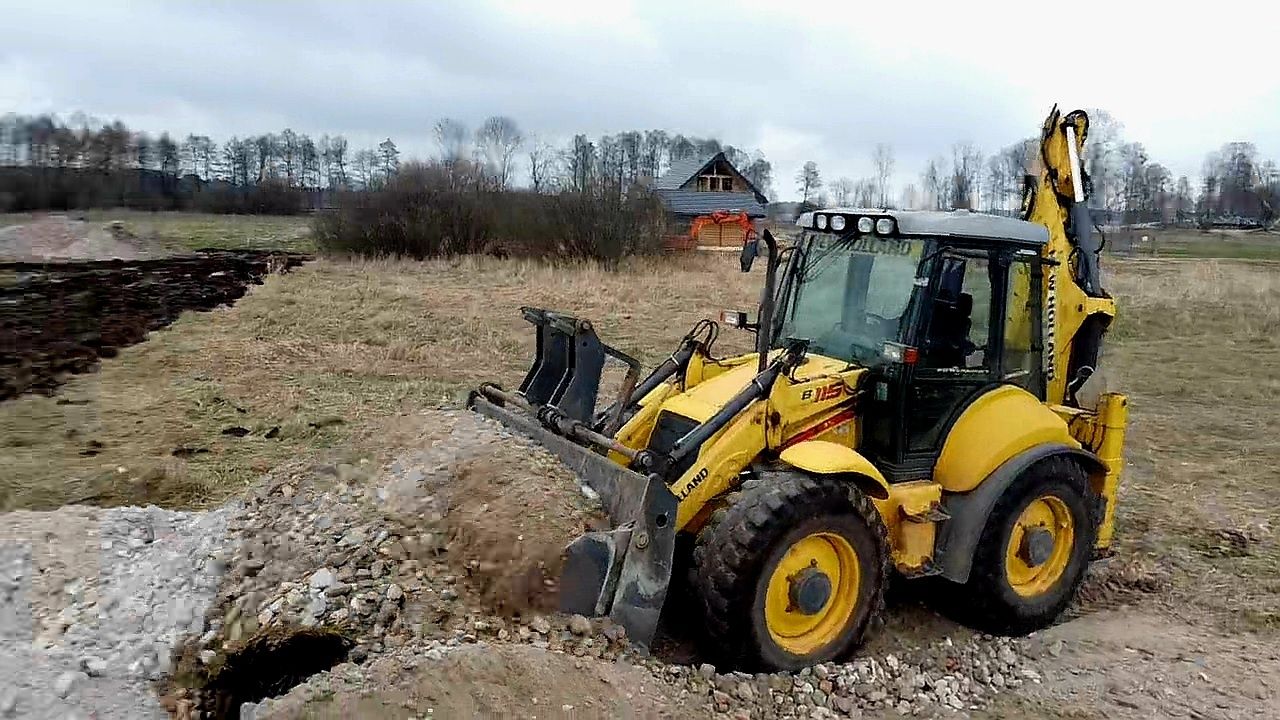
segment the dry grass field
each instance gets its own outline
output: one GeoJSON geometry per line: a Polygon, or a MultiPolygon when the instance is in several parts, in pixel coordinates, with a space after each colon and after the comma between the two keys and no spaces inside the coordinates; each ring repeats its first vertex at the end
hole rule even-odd
{"type": "MultiPolygon", "coordinates": [[[[739,274],[733,256],[715,255],[632,261],[614,273],[587,265],[564,267],[488,259],[424,262],[321,260],[266,282],[231,308],[189,316],[102,364],[100,372],[75,378],[54,397],[25,397],[0,405],[0,509],[55,507],[70,502],[206,506],[239,493],[265,471],[289,461],[378,461],[397,446],[397,418],[424,406],[457,404],[466,389],[486,379],[517,383],[532,350],[532,333],[517,311],[523,303],[570,310],[595,321],[604,339],[654,364],[694,322],[724,307],[752,308],[760,276],[739,274]]],[[[1178,615],[1238,629],[1280,630],[1280,556],[1274,534],[1280,522],[1280,447],[1272,440],[1280,410],[1280,264],[1234,260],[1116,258],[1108,261],[1108,281],[1121,306],[1106,358],[1112,386],[1133,396],[1128,470],[1119,521],[1120,552],[1162,588],[1154,599],[1178,615]]],[[[722,352],[748,347],[751,336],[726,328],[721,338],[722,352]]]]}

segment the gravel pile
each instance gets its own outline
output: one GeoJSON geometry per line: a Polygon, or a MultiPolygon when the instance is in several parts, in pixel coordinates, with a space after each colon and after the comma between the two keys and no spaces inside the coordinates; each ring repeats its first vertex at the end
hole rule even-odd
{"type": "Polygon", "coordinates": [[[218,558],[234,506],[207,513],[185,513],[151,507],[110,509],[68,508],[52,513],[9,513],[0,536],[0,716],[129,718],[166,716],[150,684],[171,672],[174,646],[185,636],[201,631],[205,611],[212,603],[224,568],[218,558]]]}
{"type": "MultiPolygon", "coordinates": [[[[383,469],[364,463],[276,473],[240,504],[205,513],[170,512],[153,508],[63,509],[53,513],[10,513],[0,535],[0,717],[164,717],[197,717],[219,699],[179,689],[158,701],[153,684],[181,668],[211,678],[235,664],[250,638],[302,628],[333,630],[352,640],[346,661],[305,681],[281,699],[248,704],[245,717],[266,717],[287,703],[344,690],[378,691],[389,668],[428,674],[455,660],[459,647],[474,655],[495,647],[527,664],[543,657],[614,678],[623,665],[674,704],[728,717],[840,717],[889,712],[926,717],[963,715],[1000,691],[1041,680],[1019,640],[972,635],[789,674],[722,673],[710,665],[674,665],[629,646],[624,630],[608,620],[554,615],[554,568],[543,551],[557,548],[594,519],[578,482],[544,450],[475,414],[458,411],[425,412],[421,442],[383,469]]],[[[468,688],[466,667],[460,673],[452,687],[468,688]]],[[[586,692],[569,683],[564,693],[586,692]]]]}

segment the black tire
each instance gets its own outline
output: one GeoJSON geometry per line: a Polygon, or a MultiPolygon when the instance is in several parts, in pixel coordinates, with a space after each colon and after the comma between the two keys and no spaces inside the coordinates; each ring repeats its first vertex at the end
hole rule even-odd
{"type": "Polygon", "coordinates": [[[1079,464],[1067,458],[1049,458],[1033,465],[1006,490],[992,510],[977,546],[968,582],[962,586],[959,619],[979,630],[999,635],[1025,635],[1053,624],[1074,598],[1084,578],[1096,535],[1098,522],[1086,474],[1079,464]],[[1055,582],[1041,594],[1028,597],[1015,592],[1006,570],[1006,553],[1015,523],[1025,508],[1035,500],[1044,497],[1057,497],[1071,514],[1073,525],[1073,542],[1065,569],[1055,582]]]}
{"type": "Polygon", "coordinates": [[[847,656],[863,643],[869,632],[882,621],[890,558],[886,527],[871,500],[848,482],[794,472],[769,472],[745,482],[712,517],[697,537],[690,572],[705,617],[705,652],[722,665],[749,670],[793,670],[847,656]],[[772,571],[795,542],[817,532],[840,535],[855,551],[859,572],[858,594],[851,614],[835,638],[818,649],[802,655],[790,652],[773,639],[765,619],[765,596],[772,571]]]}

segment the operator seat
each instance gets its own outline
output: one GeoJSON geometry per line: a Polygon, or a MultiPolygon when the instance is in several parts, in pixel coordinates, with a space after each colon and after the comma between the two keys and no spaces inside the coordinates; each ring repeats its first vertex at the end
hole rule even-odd
{"type": "Polygon", "coordinates": [[[972,322],[973,298],[970,293],[960,292],[956,297],[945,291],[935,298],[924,359],[929,367],[965,367],[967,356],[974,351],[975,347],[969,339],[972,322]]]}

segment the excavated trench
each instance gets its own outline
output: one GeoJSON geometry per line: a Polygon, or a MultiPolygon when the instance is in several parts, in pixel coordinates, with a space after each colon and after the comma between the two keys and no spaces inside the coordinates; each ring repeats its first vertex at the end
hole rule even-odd
{"type": "Polygon", "coordinates": [[[353,642],[340,632],[321,628],[293,628],[261,633],[228,654],[203,687],[202,708],[216,720],[232,720],[239,717],[242,704],[283,694],[312,675],[329,669],[346,660],[353,642]]]}
{"type": "Polygon", "coordinates": [[[27,393],[51,394],[69,375],[93,371],[101,358],[113,357],[119,349],[145,340],[147,333],[172,323],[186,310],[206,311],[236,301],[269,273],[286,271],[310,259],[303,254],[263,251],[202,251],[190,255],[144,260],[115,260],[44,263],[16,262],[0,263],[0,402],[27,393]]]}

